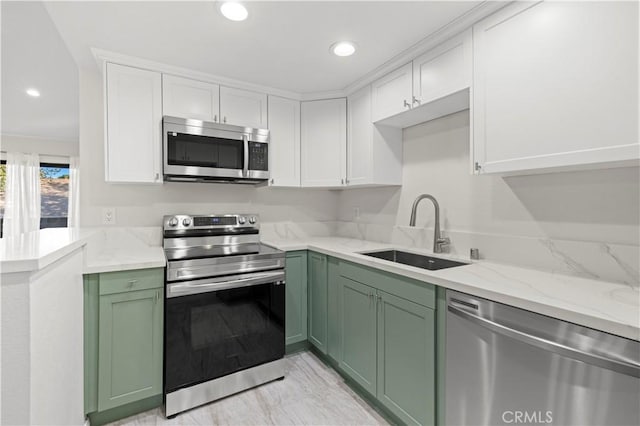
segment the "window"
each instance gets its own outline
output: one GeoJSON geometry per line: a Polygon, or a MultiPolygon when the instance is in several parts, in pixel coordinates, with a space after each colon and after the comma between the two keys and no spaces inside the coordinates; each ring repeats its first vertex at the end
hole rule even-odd
{"type": "MultiPolygon", "coordinates": [[[[67,227],[69,183],[69,165],[58,163],[40,163],[41,210],[40,228],[67,227]]],[[[2,229],[4,213],[6,178],[6,161],[2,160],[0,163],[0,238],[2,235],[2,229]]]]}

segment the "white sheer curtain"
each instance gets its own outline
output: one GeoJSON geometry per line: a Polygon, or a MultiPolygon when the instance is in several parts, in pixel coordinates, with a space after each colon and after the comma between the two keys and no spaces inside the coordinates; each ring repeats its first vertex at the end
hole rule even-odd
{"type": "Polygon", "coordinates": [[[3,226],[3,237],[9,237],[19,235],[23,233],[39,230],[41,209],[39,154],[28,154],[7,152],[5,206],[3,226]]]}
{"type": "Polygon", "coordinates": [[[68,227],[71,228],[80,227],[79,210],[79,182],[80,176],[79,161],[79,157],[70,157],[70,167],[69,165],[70,174],[68,198],[68,227]]]}

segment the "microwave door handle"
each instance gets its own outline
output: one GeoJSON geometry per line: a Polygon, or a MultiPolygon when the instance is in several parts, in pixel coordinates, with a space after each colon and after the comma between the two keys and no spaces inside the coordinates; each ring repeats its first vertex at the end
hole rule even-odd
{"type": "Polygon", "coordinates": [[[248,178],[249,156],[249,146],[248,135],[243,133],[244,153],[243,175],[246,178],[248,178]]]}

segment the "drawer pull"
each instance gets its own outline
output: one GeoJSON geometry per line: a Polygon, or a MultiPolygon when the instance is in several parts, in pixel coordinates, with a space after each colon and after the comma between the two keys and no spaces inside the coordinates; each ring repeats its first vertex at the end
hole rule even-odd
{"type": "Polygon", "coordinates": [[[130,280],[129,279],[128,284],[131,288],[136,282],[137,284],[138,280],[137,280],[130,280]]]}

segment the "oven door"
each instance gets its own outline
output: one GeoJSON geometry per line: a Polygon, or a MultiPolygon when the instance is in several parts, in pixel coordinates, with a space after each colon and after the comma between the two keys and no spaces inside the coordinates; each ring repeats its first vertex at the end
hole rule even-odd
{"type": "Polygon", "coordinates": [[[169,123],[165,123],[163,127],[163,163],[164,174],[170,176],[188,176],[206,178],[242,178],[247,175],[248,159],[248,141],[245,133],[232,131],[169,123]]]}
{"type": "Polygon", "coordinates": [[[285,324],[285,298],[284,271],[273,271],[167,284],[165,327],[165,393],[208,381],[245,369],[282,358],[284,354],[285,344],[284,330],[285,324]]]}

